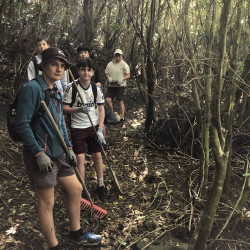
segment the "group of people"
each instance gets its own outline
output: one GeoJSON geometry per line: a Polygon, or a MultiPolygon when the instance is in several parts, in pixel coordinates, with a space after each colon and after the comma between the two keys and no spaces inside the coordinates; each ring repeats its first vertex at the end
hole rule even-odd
{"type": "MultiPolygon", "coordinates": [[[[28,76],[29,80],[21,89],[18,96],[18,100],[15,129],[20,136],[24,144],[23,153],[24,162],[31,185],[36,194],[38,201],[38,216],[42,232],[50,249],[68,249],[61,246],[56,236],[53,217],[54,195],[54,189],[58,182],[68,194],[68,207],[70,226],[69,236],[72,241],[84,245],[98,245],[103,237],[83,230],[80,224],[80,202],[82,194],[82,187],[75,174],[73,166],[77,166],[83,181],[85,174],[85,166],[84,168],[86,145],[92,156],[97,176],[97,195],[101,201],[107,200],[107,190],[104,183],[103,172],[103,163],[101,154],[102,146],[106,143],[103,131],[105,114],[104,105],[105,101],[101,88],[100,72],[95,69],[94,61],[90,59],[90,48],[80,45],[77,49],[79,60],[72,68],[63,51],[58,48],[50,47],[47,37],[39,37],[36,42],[38,55],[30,63],[28,67],[28,76]],[[47,115],[42,111],[40,103],[48,97],[47,106],[68,148],[70,158],[66,157],[57,135],[47,115]],[[71,124],[70,128],[72,144],[69,138],[64,119],[65,114],[71,114],[71,124]],[[68,83],[67,69],[71,70],[75,82],[68,83]],[[33,119],[39,112],[39,119],[33,119]],[[74,87],[76,82],[78,91],[74,87]]],[[[122,121],[124,121],[124,105],[123,100],[126,81],[130,76],[129,67],[122,58],[123,52],[118,48],[114,54],[114,60],[107,65],[105,73],[109,83],[106,98],[106,102],[111,112],[113,112],[113,106],[112,102],[115,96],[118,102],[122,121]]]]}

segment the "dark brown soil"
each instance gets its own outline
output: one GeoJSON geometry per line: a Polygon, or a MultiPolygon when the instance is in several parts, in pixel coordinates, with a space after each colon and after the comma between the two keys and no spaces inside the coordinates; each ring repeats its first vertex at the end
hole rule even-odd
{"type": "MultiPolygon", "coordinates": [[[[107,141],[109,148],[107,155],[110,163],[118,178],[123,194],[118,194],[106,167],[105,180],[109,190],[109,198],[107,202],[100,202],[97,198],[95,193],[96,183],[95,174],[92,164],[91,158],[87,158],[86,172],[87,180],[87,185],[95,204],[108,211],[108,215],[102,219],[97,218],[92,214],[82,211],[81,218],[83,228],[103,235],[102,246],[90,249],[146,249],[138,247],[142,241],[152,249],[157,249],[161,246],[168,250],[167,245],[184,249],[197,222],[198,217],[204,206],[205,201],[192,195],[199,193],[198,185],[199,161],[180,152],[169,152],[165,149],[156,147],[153,143],[146,141],[142,132],[142,123],[144,119],[144,111],[137,108],[134,102],[128,103],[126,123],[106,127],[107,141]],[[193,208],[193,215],[190,214],[193,208]]],[[[36,195],[31,191],[29,182],[25,173],[22,158],[22,145],[13,143],[9,138],[6,130],[4,114],[1,114],[0,131],[1,129],[0,146],[1,181],[0,198],[1,238],[0,249],[47,249],[45,241],[40,231],[36,211],[36,195]]],[[[55,188],[55,196],[54,218],[58,237],[61,243],[72,249],[87,249],[70,243],[68,239],[69,225],[66,202],[66,195],[59,186],[55,188]]],[[[247,223],[242,219],[234,233],[232,240],[238,239],[247,240],[247,223]]],[[[245,249],[246,245],[229,241],[222,244],[220,249],[229,249],[228,245],[237,247],[231,249],[245,249]]],[[[135,93],[130,97],[135,99],[138,94],[137,89],[131,89],[131,93],[135,93]]],[[[242,182],[239,177],[235,181],[242,182]]],[[[241,188],[241,182],[236,186],[241,188]]]]}

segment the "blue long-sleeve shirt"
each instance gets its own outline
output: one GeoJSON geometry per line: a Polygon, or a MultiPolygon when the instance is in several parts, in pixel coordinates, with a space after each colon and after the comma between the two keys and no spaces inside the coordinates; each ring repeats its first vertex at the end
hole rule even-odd
{"type": "Polygon", "coordinates": [[[45,90],[50,91],[51,96],[49,103],[48,108],[58,127],[64,139],[67,146],[72,148],[72,145],[68,137],[67,131],[64,122],[62,105],[61,96],[56,86],[55,85],[53,89],[49,89],[49,86],[43,77],[38,75],[37,78],[39,80],[40,84],[35,80],[30,81],[23,86],[19,93],[18,98],[17,112],[15,129],[20,136],[24,144],[29,151],[34,155],[43,150],[50,158],[55,159],[61,157],[63,154],[63,150],[61,146],[57,135],[47,115],[43,112],[39,120],[37,121],[31,127],[31,121],[35,114],[40,111],[40,105],[41,101],[45,99],[45,90]]]}

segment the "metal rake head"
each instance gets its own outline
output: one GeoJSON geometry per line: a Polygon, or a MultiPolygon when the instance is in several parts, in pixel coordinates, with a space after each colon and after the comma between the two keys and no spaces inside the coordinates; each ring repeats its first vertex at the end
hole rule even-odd
{"type": "Polygon", "coordinates": [[[106,216],[107,212],[107,211],[101,208],[86,200],[82,198],[81,199],[81,208],[87,211],[92,211],[100,218],[102,218],[106,216]]]}

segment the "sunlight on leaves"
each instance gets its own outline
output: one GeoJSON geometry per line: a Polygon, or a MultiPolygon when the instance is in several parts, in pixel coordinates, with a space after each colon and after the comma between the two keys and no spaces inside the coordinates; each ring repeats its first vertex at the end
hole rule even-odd
{"type": "Polygon", "coordinates": [[[145,216],[139,216],[135,219],[138,221],[139,220],[141,220],[147,217],[145,216]]]}
{"type": "Polygon", "coordinates": [[[132,121],[134,122],[130,125],[134,128],[138,128],[136,127],[141,126],[141,121],[139,121],[136,119],[132,121]]]}
{"type": "Polygon", "coordinates": [[[148,168],[146,167],[144,171],[143,171],[139,177],[139,181],[141,182],[148,174],[148,168]]]}
{"type": "Polygon", "coordinates": [[[6,235],[13,234],[17,233],[16,232],[16,230],[19,225],[20,224],[16,224],[16,225],[7,230],[6,231],[6,235]]]}
{"type": "Polygon", "coordinates": [[[124,136],[126,137],[123,137],[124,141],[128,141],[128,137],[124,136]]]}
{"type": "Polygon", "coordinates": [[[161,176],[162,175],[160,171],[157,171],[155,172],[157,176],[161,176]]]}
{"type": "Polygon", "coordinates": [[[118,244],[125,246],[127,243],[123,241],[119,240],[116,240],[120,243],[118,244]]]}
{"type": "Polygon", "coordinates": [[[136,175],[133,171],[130,175],[131,180],[132,179],[136,179],[137,176],[136,175]]]}

